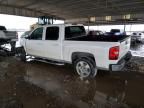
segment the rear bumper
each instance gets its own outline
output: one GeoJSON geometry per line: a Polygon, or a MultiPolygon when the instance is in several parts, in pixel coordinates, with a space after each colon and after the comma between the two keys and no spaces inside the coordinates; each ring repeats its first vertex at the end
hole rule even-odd
{"type": "Polygon", "coordinates": [[[130,51],[116,64],[110,64],[110,70],[113,71],[118,71],[122,70],[127,62],[131,59],[132,55],[130,51]]]}
{"type": "Polygon", "coordinates": [[[11,39],[11,41],[18,41],[18,39],[11,39]]]}

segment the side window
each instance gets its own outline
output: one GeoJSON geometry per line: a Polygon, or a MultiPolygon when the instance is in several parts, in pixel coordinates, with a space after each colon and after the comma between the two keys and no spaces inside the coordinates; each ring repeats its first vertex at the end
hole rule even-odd
{"type": "Polygon", "coordinates": [[[46,32],[46,40],[58,40],[59,36],[59,27],[47,27],[46,32]]]}
{"type": "Polygon", "coordinates": [[[37,29],[33,31],[30,37],[31,40],[42,40],[43,32],[43,28],[41,27],[42,28],[37,28],[37,29]]]}
{"type": "Polygon", "coordinates": [[[86,32],[83,26],[67,26],[69,27],[65,27],[65,39],[67,40],[76,38],[81,36],[86,35],[86,32]]]}

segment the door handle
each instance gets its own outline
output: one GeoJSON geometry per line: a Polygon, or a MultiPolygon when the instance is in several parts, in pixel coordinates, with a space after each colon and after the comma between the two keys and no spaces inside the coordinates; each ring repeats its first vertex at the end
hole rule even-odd
{"type": "Polygon", "coordinates": [[[58,46],[58,44],[53,44],[53,46],[58,46]]]}
{"type": "Polygon", "coordinates": [[[37,45],[42,45],[42,43],[37,43],[37,45]]]}

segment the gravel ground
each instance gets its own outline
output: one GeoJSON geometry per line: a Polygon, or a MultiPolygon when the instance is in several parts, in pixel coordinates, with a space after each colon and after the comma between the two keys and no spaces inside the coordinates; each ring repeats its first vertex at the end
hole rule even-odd
{"type": "Polygon", "coordinates": [[[130,71],[136,72],[144,74],[144,58],[142,57],[133,57],[130,62],[126,65],[125,70],[130,71]]]}

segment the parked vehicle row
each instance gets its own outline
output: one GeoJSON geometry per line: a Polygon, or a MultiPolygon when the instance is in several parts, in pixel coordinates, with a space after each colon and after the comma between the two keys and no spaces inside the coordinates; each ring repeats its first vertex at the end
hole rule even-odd
{"type": "MultiPolygon", "coordinates": [[[[113,36],[111,35],[118,36],[122,36],[126,35],[126,32],[124,30],[118,29],[111,29],[110,32],[107,32],[103,33],[102,31],[98,30],[91,30],[87,33],[93,35],[95,38],[95,36],[99,36],[103,34],[103,35],[108,36],[113,36]]],[[[144,43],[144,33],[142,32],[134,32],[130,35],[131,37],[131,42],[134,43],[139,42],[140,43],[144,43]]]]}
{"type": "Polygon", "coordinates": [[[144,33],[140,32],[135,32],[133,33],[132,33],[131,37],[131,41],[134,42],[140,42],[144,43],[144,33]]]}

